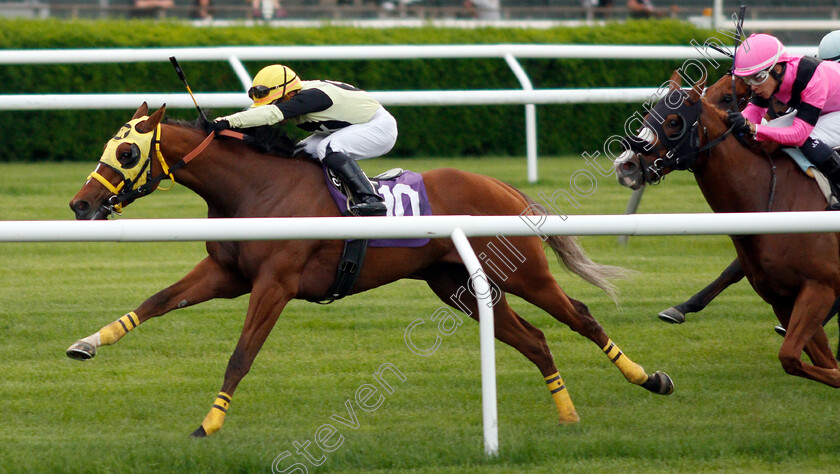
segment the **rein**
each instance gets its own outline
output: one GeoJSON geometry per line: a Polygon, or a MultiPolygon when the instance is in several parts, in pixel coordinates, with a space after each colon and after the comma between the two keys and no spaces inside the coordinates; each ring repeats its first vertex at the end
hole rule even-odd
{"type": "MultiPolygon", "coordinates": [[[[117,193],[109,200],[109,204],[122,207],[123,203],[129,203],[141,196],[151,193],[162,180],[168,178],[172,181],[174,187],[175,179],[173,173],[179,170],[195,158],[199,156],[210,144],[216,136],[217,133],[211,133],[197,146],[174,165],[169,168],[160,150],[160,124],[158,124],[155,134],[152,139],[154,151],[162,167],[162,173],[151,178],[151,166],[148,171],[149,175],[146,183],[134,189],[121,193],[117,193]]],[[[226,130],[218,132],[218,135],[244,140],[245,136],[243,133],[226,130]]],[[[151,161],[150,155],[147,161],[151,161]]]]}
{"type": "MultiPolygon", "coordinates": [[[[726,132],[711,140],[701,147],[696,144],[691,144],[688,149],[675,156],[674,152],[668,148],[666,154],[654,160],[652,164],[648,166],[646,171],[655,175],[648,180],[649,184],[657,184],[663,177],[665,168],[693,171],[692,167],[696,161],[699,154],[710,150],[732,135],[734,126],[731,126],[726,132]]],[[[699,116],[687,133],[689,136],[698,137],[699,133],[699,116]]],[[[704,126],[703,131],[704,136],[708,137],[707,132],[704,126]]]]}
{"type": "MultiPolygon", "coordinates": [[[[770,182],[770,188],[766,212],[771,212],[775,194],[777,178],[776,167],[771,154],[765,153],[770,163],[770,171],[771,175],[770,182]]],[[[736,79],[734,71],[730,71],[732,79],[731,83],[732,87],[732,94],[733,100],[731,110],[738,111],[739,109],[738,105],[740,105],[742,101],[747,99],[747,95],[739,101],[737,106],[734,99],[737,98],[737,94],[736,79]]],[[[749,148],[749,145],[744,137],[740,135],[735,135],[735,137],[744,148],[749,148]]],[[[775,109],[772,104],[769,108],[771,114],[771,118],[775,118],[776,114],[775,109]]],[[[728,133],[732,132],[734,126],[729,129],[728,133]]],[[[741,15],[740,21],[742,22],[743,13],[741,15]]]]}
{"type": "MultiPolygon", "coordinates": [[[[644,167],[644,160],[640,160],[649,184],[656,184],[662,180],[665,168],[693,171],[692,167],[696,161],[699,154],[710,150],[720,144],[731,135],[735,137],[743,147],[748,149],[749,145],[744,137],[733,134],[734,124],[722,134],[706,143],[703,147],[698,146],[699,138],[687,144],[685,137],[677,143],[664,147],[666,151],[665,155],[657,158],[649,166],[644,167]],[[682,149],[682,153],[675,156],[674,149],[682,149]]],[[[694,122],[688,132],[688,136],[697,137],[700,124],[701,109],[694,104],[686,105],[685,103],[676,110],[689,109],[693,112],[691,116],[680,114],[685,122],[694,122]]],[[[766,211],[771,212],[775,195],[777,179],[777,169],[771,155],[765,152],[770,164],[770,188],[766,211]]],[[[703,135],[708,139],[707,129],[703,125],[703,135]]]]}
{"type": "MultiPolygon", "coordinates": [[[[172,181],[172,187],[176,182],[173,174],[200,155],[210,144],[217,135],[225,136],[245,141],[249,138],[243,133],[226,130],[210,134],[197,146],[171,167],[167,163],[160,149],[161,124],[157,124],[153,133],[148,154],[138,176],[142,176],[145,170],[146,176],[145,184],[132,188],[132,180],[125,177],[119,170],[114,170],[124,178],[116,187],[95,170],[87,178],[96,180],[114,194],[100,206],[99,215],[107,216],[115,212],[119,214],[124,206],[138,198],[154,191],[162,180],[168,178],[172,181]],[[156,176],[152,176],[151,164],[154,154],[160,164],[162,172],[156,176]]],[[[110,164],[102,163],[109,167],[114,168],[110,164]]]]}
{"type": "Polygon", "coordinates": [[[766,212],[772,212],[772,204],[774,199],[776,187],[777,178],[776,167],[771,154],[765,153],[770,163],[771,178],[770,183],[770,190],[769,194],[767,207],[766,212]]]}

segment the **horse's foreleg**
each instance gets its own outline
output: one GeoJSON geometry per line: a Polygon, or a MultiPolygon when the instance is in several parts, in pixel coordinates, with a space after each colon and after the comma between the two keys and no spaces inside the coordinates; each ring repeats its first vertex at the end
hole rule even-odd
{"type": "Polygon", "coordinates": [[[834,301],[834,292],[832,288],[817,282],[811,281],[805,283],[796,300],[788,324],[787,331],[779,353],[779,359],[785,371],[789,374],[799,376],[820,382],[836,388],[840,388],[840,370],[830,356],[831,350],[828,346],[828,341],[822,326],[823,316],[829,309],[834,301]],[[808,352],[813,361],[821,366],[809,364],[802,360],[801,353],[808,344],[808,352]]]}
{"type": "Polygon", "coordinates": [[[814,365],[824,368],[833,369],[838,369],[837,361],[831,352],[828,343],[827,337],[824,332],[817,331],[814,336],[805,345],[803,350],[808,356],[814,365]]]}
{"type": "Polygon", "coordinates": [[[150,318],[162,315],[174,309],[181,308],[219,297],[229,298],[238,296],[248,291],[247,285],[237,276],[225,270],[212,258],[206,257],[195,268],[179,281],[149,298],[136,309],[130,312],[91,335],[76,342],[67,349],[66,353],[69,357],[79,360],[86,360],[95,356],[97,348],[104,345],[111,345],[117,342],[126,334],[150,318]]]}
{"type": "Polygon", "coordinates": [[[745,275],[737,257],[715,280],[699,292],[686,301],[663,311],[658,314],[659,319],[666,322],[676,324],[684,323],[686,314],[691,313],[698,312],[702,310],[725,289],[743,279],[745,275]]]}
{"type": "Polygon", "coordinates": [[[191,435],[195,437],[203,437],[212,434],[221,429],[233,395],[240,381],[249,371],[254,359],[274,326],[280,314],[287,303],[294,295],[289,289],[298,287],[290,284],[285,285],[275,282],[263,284],[256,284],[252,291],[247,316],[238,343],[229,361],[221,390],[217,396],[212,407],[199,427],[191,435]]]}

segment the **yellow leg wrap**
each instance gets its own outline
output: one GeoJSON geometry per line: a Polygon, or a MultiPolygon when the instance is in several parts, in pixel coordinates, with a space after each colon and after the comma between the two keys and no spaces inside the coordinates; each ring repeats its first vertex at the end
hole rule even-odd
{"type": "Polygon", "coordinates": [[[643,367],[630,360],[611,340],[608,340],[607,345],[602,348],[607,356],[617,367],[628,381],[636,385],[640,385],[647,381],[648,377],[643,367]]]}
{"type": "Polygon", "coordinates": [[[206,434],[209,435],[221,429],[228,409],[231,401],[231,396],[223,392],[219,392],[213,406],[201,424],[206,434]]]}
{"type": "Polygon", "coordinates": [[[563,381],[559,374],[556,372],[550,376],[544,377],[558,411],[560,424],[577,423],[580,419],[576,411],[563,381]]]}
{"type": "Polygon", "coordinates": [[[133,312],[129,312],[116,321],[104,327],[100,331],[100,337],[101,345],[110,345],[115,343],[128,332],[137,327],[139,323],[137,315],[133,312]]]}

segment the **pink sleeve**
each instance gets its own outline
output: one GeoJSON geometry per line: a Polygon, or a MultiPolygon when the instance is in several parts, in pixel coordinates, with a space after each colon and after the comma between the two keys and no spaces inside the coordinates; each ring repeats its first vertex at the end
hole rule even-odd
{"type": "Polygon", "coordinates": [[[772,127],[764,125],[756,125],[756,132],[755,136],[758,141],[771,141],[785,145],[796,146],[801,146],[809,136],[814,126],[798,118],[794,118],[792,126],[786,127],[772,127]]]}
{"type": "Polygon", "coordinates": [[[820,109],[824,108],[827,100],[831,93],[829,85],[831,81],[826,78],[829,69],[824,67],[817,67],[816,71],[807,85],[801,94],[801,101],[820,109]]]}
{"type": "Polygon", "coordinates": [[[759,124],[766,113],[768,108],[762,108],[750,102],[745,108],[742,113],[743,116],[752,123],[759,124]]]}

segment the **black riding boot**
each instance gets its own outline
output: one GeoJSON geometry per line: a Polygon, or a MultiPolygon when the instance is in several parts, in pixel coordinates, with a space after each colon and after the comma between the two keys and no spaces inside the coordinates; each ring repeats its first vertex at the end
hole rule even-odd
{"type": "Polygon", "coordinates": [[[353,159],[340,152],[328,152],[327,156],[323,159],[323,163],[331,170],[336,173],[341,180],[349,189],[356,204],[350,208],[359,216],[386,216],[387,208],[382,197],[377,194],[372,185],[358,165],[353,159]]]}
{"type": "Polygon", "coordinates": [[[808,138],[803,145],[799,147],[807,159],[818,168],[830,181],[836,185],[840,185],[840,155],[829,146],[817,139],[808,138]]]}
{"type": "MultiPolygon", "coordinates": [[[[833,193],[836,198],[840,199],[840,155],[829,146],[817,139],[808,138],[803,145],[799,148],[812,164],[827,177],[831,184],[833,193]]],[[[832,210],[840,210],[840,204],[833,204],[827,209],[832,210]]]]}

